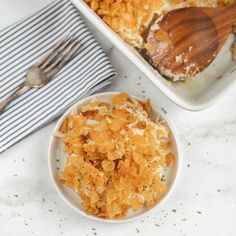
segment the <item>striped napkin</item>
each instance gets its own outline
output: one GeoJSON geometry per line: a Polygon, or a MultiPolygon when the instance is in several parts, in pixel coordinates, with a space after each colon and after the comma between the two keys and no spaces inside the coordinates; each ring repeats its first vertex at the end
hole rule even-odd
{"type": "Polygon", "coordinates": [[[100,46],[96,41],[83,22],[77,10],[69,0],[57,0],[32,16],[17,23],[1,31],[0,32],[0,100],[15,90],[24,80],[27,71],[31,65],[65,34],[69,32],[78,37],[81,47],[76,57],[71,61],[56,75],[54,79],[41,89],[32,89],[22,95],[13,102],[4,113],[0,115],[0,153],[1,153],[28,135],[44,126],[51,121],[62,114],[74,103],[78,100],[99,90],[110,84],[110,80],[116,74],[109,60],[100,46]]]}

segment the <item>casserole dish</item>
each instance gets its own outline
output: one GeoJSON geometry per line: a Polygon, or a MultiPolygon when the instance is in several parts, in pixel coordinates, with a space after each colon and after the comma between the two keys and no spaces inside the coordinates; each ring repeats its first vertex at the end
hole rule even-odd
{"type": "MultiPolygon", "coordinates": [[[[132,61],[149,80],[164,94],[177,105],[187,110],[194,111],[204,110],[214,103],[218,99],[222,97],[226,93],[227,89],[231,87],[235,81],[236,73],[236,64],[232,59],[231,47],[235,39],[235,35],[231,34],[222,50],[215,60],[206,70],[195,77],[184,82],[174,83],[167,80],[144,59],[137,50],[129,45],[104,22],[83,0],[71,0],[74,5],[80,10],[82,14],[96,26],[98,30],[106,36],[128,59],[132,61]]],[[[201,43],[204,43],[205,38],[201,43]]]]}

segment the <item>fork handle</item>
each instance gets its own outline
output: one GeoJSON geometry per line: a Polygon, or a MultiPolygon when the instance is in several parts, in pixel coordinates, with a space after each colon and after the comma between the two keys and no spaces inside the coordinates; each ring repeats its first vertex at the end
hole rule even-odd
{"type": "Polygon", "coordinates": [[[28,89],[29,91],[29,87],[24,84],[23,84],[18,88],[10,95],[0,102],[0,115],[10,103],[23,93],[27,91],[28,89]]]}

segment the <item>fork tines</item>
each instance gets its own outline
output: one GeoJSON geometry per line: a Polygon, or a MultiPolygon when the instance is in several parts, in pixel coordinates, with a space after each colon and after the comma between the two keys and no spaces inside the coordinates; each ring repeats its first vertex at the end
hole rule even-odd
{"type": "Polygon", "coordinates": [[[80,45],[75,36],[68,33],[51,48],[48,53],[47,53],[38,61],[36,65],[49,77],[53,77],[68,61],[72,59],[72,58],[78,50],[80,45]]]}

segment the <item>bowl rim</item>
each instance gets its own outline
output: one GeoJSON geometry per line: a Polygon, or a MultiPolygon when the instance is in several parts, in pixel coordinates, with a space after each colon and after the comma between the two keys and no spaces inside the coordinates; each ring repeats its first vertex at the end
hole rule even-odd
{"type": "MultiPolygon", "coordinates": [[[[104,92],[91,95],[92,96],[85,97],[81,99],[75,103],[68,109],[66,111],[57,121],[55,125],[51,134],[48,149],[48,167],[50,176],[54,186],[57,192],[67,205],[69,206],[81,215],[89,219],[101,222],[112,223],[122,223],[134,221],[145,216],[149,214],[154,210],[165,202],[171,194],[175,188],[178,179],[180,174],[182,153],[181,148],[180,140],[175,129],[170,121],[162,111],[155,106],[151,105],[161,116],[167,123],[171,131],[176,144],[177,161],[176,162],[176,172],[172,183],[167,192],[163,196],[158,203],[156,203],[153,207],[142,213],[136,216],[131,217],[126,219],[109,219],[101,218],[88,214],[84,211],[74,206],[67,198],[60,189],[54,178],[52,168],[52,154],[53,142],[55,138],[53,135],[54,132],[57,131],[60,126],[64,120],[70,113],[75,107],[81,107],[85,103],[94,98],[98,98],[104,96],[113,96],[117,94],[122,93],[121,91],[117,91],[113,92],[104,92]]],[[[135,95],[129,94],[130,98],[141,100],[145,100],[135,95]]]]}

